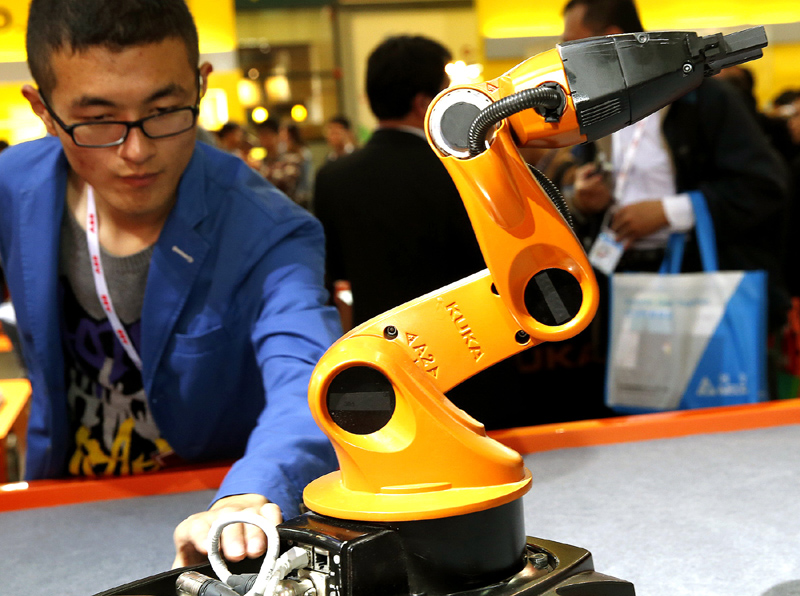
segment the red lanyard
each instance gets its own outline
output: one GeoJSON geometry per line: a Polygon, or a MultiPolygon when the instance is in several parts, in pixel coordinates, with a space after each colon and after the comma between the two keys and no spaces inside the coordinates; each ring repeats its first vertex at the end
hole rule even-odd
{"type": "Polygon", "coordinates": [[[96,291],[101,304],[111,324],[116,336],[130,358],[139,370],[142,371],[142,362],[114,308],[106,282],[101,261],[96,210],[93,187],[88,186],[86,233],[96,291]]]}

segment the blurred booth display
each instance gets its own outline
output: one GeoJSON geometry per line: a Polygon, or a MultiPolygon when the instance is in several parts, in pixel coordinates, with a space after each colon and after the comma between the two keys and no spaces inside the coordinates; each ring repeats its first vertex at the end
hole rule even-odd
{"type": "Polygon", "coordinates": [[[303,135],[307,140],[322,139],[322,130],[325,120],[339,111],[337,84],[338,73],[334,70],[320,68],[316,55],[321,51],[312,42],[311,43],[263,44],[241,47],[239,51],[239,60],[242,72],[246,75],[237,83],[238,101],[248,108],[249,119],[254,123],[263,122],[268,117],[283,121],[303,123],[303,135]]]}
{"type": "Polygon", "coordinates": [[[214,130],[218,129],[229,120],[229,113],[228,98],[225,90],[218,88],[209,88],[200,104],[199,122],[202,127],[208,130],[214,130]]]}

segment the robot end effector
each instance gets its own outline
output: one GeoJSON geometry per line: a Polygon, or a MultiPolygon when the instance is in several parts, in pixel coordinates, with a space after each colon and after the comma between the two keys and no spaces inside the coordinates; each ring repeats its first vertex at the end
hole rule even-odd
{"type": "Polygon", "coordinates": [[[704,77],[718,73],[720,69],[759,57],[768,40],[762,26],[725,35],[699,36],[695,33],[674,31],[622,34],[567,42],[529,59],[491,82],[448,88],[435,99],[428,111],[427,130],[430,142],[458,187],[497,289],[508,310],[526,332],[541,341],[563,340],[587,325],[596,307],[595,283],[581,246],[569,232],[569,213],[552,184],[537,171],[529,172],[516,149],[520,147],[556,148],[599,139],[648,116],[699,86],[704,77]],[[529,293],[531,279],[553,288],[545,292],[545,311],[566,312],[555,327],[540,324],[542,319],[530,316],[532,303],[515,298],[529,293]],[[553,280],[552,271],[565,271],[570,274],[553,280]],[[522,271],[524,262],[534,269],[522,271]]]}
{"type": "Polygon", "coordinates": [[[561,45],[560,52],[570,84],[574,86],[572,95],[582,132],[588,141],[596,140],[641,119],[663,107],[700,85],[703,78],[717,74],[721,69],[761,57],[763,47],[767,46],[767,38],[763,27],[756,27],[725,35],[720,33],[702,37],[690,32],[659,32],[630,34],[565,43],[561,45]],[[597,52],[604,54],[606,59],[598,59],[597,52]]]}
{"type": "Polygon", "coordinates": [[[635,122],[660,109],[700,85],[702,78],[716,74],[722,69],[761,57],[767,39],[764,27],[755,27],[725,35],[719,33],[702,37],[692,32],[644,32],[598,37],[562,43],[555,49],[525,61],[486,86],[490,96],[468,98],[464,94],[429,124],[432,142],[442,155],[462,158],[473,157],[483,151],[486,134],[502,119],[508,118],[518,146],[558,147],[596,140],[635,122]],[[543,118],[520,117],[519,113],[531,107],[543,118]]]}

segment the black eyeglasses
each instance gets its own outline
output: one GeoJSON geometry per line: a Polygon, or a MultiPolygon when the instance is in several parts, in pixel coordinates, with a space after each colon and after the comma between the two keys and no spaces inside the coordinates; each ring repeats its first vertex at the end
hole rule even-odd
{"type": "Polygon", "coordinates": [[[101,148],[117,146],[125,142],[132,128],[139,128],[147,138],[158,139],[179,135],[194,128],[199,112],[199,105],[179,108],[152,115],[135,121],[108,121],[79,123],[71,125],[65,124],[54,112],[40,94],[42,102],[50,115],[58,124],[72,139],[77,146],[91,148],[101,148]]]}

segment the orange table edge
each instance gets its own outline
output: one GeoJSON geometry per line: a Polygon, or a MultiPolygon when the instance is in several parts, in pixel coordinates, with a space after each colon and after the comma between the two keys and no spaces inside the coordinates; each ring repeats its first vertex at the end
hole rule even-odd
{"type": "Polygon", "coordinates": [[[0,485],[0,512],[83,503],[89,502],[178,493],[218,488],[231,465],[227,463],[218,465],[192,466],[130,476],[102,478],[76,478],[32,481],[27,483],[0,485]]]}
{"type": "MultiPolygon", "coordinates": [[[[800,398],[752,404],[561,423],[511,429],[489,432],[490,436],[522,454],[559,449],[670,438],[690,435],[737,431],[793,424],[800,424],[800,398]]],[[[134,476],[97,479],[32,480],[25,489],[6,491],[0,485],[0,512],[153,495],[159,495],[218,488],[231,464],[191,467],[134,476]]]]}
{"type": "Polygon", "coordinates": [[[637,415],[508,429],[490,432],[490,436],[522,454],[559,449],[680,437],[691,435],[739,431],[800,423],[800,398],[750,404],[637,415]]]}

